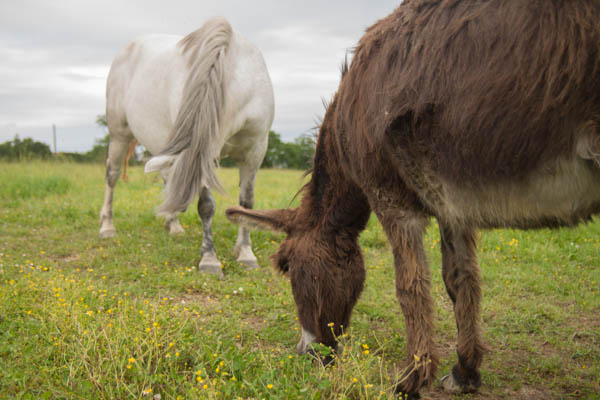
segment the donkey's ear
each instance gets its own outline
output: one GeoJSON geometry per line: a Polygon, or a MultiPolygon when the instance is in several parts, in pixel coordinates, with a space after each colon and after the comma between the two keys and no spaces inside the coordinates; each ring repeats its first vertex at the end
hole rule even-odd
{"type": "Polygon", "coordinates": [[[294,215],[295,211],[291,209],[256,210],[254,210],[241,207],[231,207],[226,210],[226,217],[232,222],[239,225],[252,229],[266,230],[289,233],[294,215]]]}

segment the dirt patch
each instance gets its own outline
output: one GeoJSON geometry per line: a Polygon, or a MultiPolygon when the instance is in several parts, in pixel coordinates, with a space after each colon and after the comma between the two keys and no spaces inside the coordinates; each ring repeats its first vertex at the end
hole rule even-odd
{"type": "Polygon", "coordinates": [[[248,317],[241,320],[241,325],[243,325],[248,327],[255,331],[259,331],[263,329],[265,326],[265,322],[264,318],[252,317],[248,317]]]}
{"type": "Polygon", "coordinates": [[[600,338],[598,335],[597,331],[600,326],[600,310],[597,310],[595,318],[589,315],[580,315],[568,321],[568,325],[575,331],[571,338],[575,342],[584,344],[595,345],[600,344],[600,338]]]}
{"type": "MultiPolygon", "coordinates": [[[[539,400],[549,400],[553,398],[551,392],[544,389],[529,387],[523,387],[517,391],[507,390],[501,393],[495,393],[483,387],[476,393],[456,397],[466,400],[475,400],[506,399],[539,400]]],[[[442,388],[437,386],[426,391],[422,391],[421,396],[422,400],[447,400],[453,397],[444,392],[442,388]]]]}

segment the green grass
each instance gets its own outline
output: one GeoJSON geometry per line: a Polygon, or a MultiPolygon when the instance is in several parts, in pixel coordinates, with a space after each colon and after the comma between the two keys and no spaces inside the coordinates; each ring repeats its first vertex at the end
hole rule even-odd
{"type": "MultiPolygon", "coordinates": [[[[281,235],[254,231],[252,244],[262,268],[248,272],[235,262],[231,253],[237,230],[224,218],[224,209],[237,203],[237,169],[222,169],[219,173],[228,195],[215,195],[218,207],[213,226],[216,249],[224,265],[224,280],[198,273],[195,268],[200,259],[201,228],[194,206],[180,217],[187,233],[170,238],[152,212],[161,200],[161,181],[154,175],[143,175],[141,167],[130,168],[130,183],[119,182],[115,195],[114,221],[119,236],[108,240],[98,239],[99,215],[104,193],[104,167],[97,165],[34,162],[0,165],[0,399],[75,399],[150,398],[157,393],[164,399],[250,399],[389,399],[404,356],[404,321],[395,297],[392,258],[380,225],[373,217],[361,238],[368,272],[365,289],[353,313],[352,326],[345,338],[342,359],[332,368],[317,367],[307,356],[296,356],[294,349],[300,335],[289,282],[273,270],[268,257],[276,251],[281,235]]],[[[457,397],[468,399],[600,399],[600,221],[573,229],[531,231],[496,230],[482,233],[479,250],[484,296],[482,307],[484,335],[491,347],[482,367],[483,385],[479,394],[457,397]]],[[[442,358],[439,377],[447,373],[455,361],[456,332],[451,303],[446,295],[440,272],[439,234],[433,221],[425,238],[433,277],[432,292],[436,305],[436,338],[442,358]]],[[[257,177],[256,208],[287,207],[304,180],[300,171],[261,170],[257,177]]],[[[424,398],[446,399],[437,384],[422,393],[424,398]]]]}

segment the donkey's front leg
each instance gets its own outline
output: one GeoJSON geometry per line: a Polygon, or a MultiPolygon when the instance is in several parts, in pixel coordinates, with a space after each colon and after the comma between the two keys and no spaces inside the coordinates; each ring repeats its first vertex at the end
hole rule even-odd
{"type": "Polygon", "coordinates": [[[447,392],[452,393],[474,392],[482,384],[479,371],[483,355],[488,350],[481,337],[480,322],[480,304],[481,296],[480,275],[476,252],[476,233],[474,229],[458,227],[452,228],[447,227],[440,223],[442,255],[442,272],[447,291],[454,305],[458,334],[458,344],[457,348],[458,360],[452,370],[451,374],[442,379],[442,385],[447,392]]]}
{"type": "MultiPolygon", "coordinates": [[[[247,209],[252,209],[254,204],[254,187],[255,179],[258,167],[253,163],[245,163],[240,166],[239,173],[240,182],[239,205],[247,209]]],[[[255,269],[259,267],[256,256],[254,254],[251,247],[250,231],[247,227],[240,226],[238,230],[238,234],[234,250],[234,255],[239,263],[243,264],[248,269],[255,269]]]]}
{"type": "Polygon", "coordinates": [[[198,203],[198,212],[202,222],[203,233],[202,252],[202,258],[199,264],[199,270],[202,272],[206,272],[216,274],[223,278],[222,266],[221,262],[217,259],[215,249],[212,238],[212,217],[214,216],[216,205],[214,198],[211,192],[208,188],[204,187],[201,191],[198,203]]]}
{"type": "Polygon", "coordinates": [[[433,382],[438,365],[438,355],[433,340],[433,303],[430,293],[430,277],[422,239],[428,219],[421,215],[403,211],[387,205],[384,210],[375,210],[393,248],[396,280],[396,293],[405,318],[407,347],[407,361],[405,365],[406,370],[397,386],[396,390],[410,398],[419,398],[419,390],[433,382]]]}

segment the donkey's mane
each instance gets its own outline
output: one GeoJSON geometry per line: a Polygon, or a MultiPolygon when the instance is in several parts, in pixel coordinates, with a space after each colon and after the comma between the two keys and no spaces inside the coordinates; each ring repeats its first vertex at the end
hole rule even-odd
{"type": "Polygon", "coordinates": [[[600,99],[600,25],[591,21],[600,21],[600,1],[522,0],[478,2],[407,0],[390,15],[369,28],[357,46],[350,69],[343,77],[338,94],[342,107],[336,110],[336,129],[345,134],[353,145],[349,152],[358,154],[379,149],[390,137],[417,155],[427,150],[438,156],[430,167],[449,180],[479,182],[484,180],[520,178],[547,161],[572,154],[575,130],[573,119],[594,111],[598,116],[593,123],[599,135],[600,110],[594,110],[600,99]],[[397,129],[408,125],[413,129],[397,129]]]}

